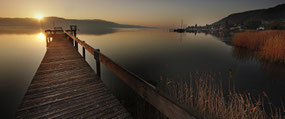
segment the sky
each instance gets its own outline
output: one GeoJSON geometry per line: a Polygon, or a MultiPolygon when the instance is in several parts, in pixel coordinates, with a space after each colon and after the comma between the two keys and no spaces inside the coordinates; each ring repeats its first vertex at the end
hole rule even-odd
{"type": "Polygon", "coordinates": [[[123,24],[141,25],[159,27],[179,27],[182,19],[184,25],[192,25],[196,24],[201,25],[210,24],[221,19],[222,18],[227,16],[232,13],[242,12],[245,11],[272,7],[285,2],[285,0],[0,0],[0,17],[13,17],[11,18],[20,17],[34,17],[39,14],[46,16],[54,16],[73,19],[101,19],[115,22],[123,24]]]}

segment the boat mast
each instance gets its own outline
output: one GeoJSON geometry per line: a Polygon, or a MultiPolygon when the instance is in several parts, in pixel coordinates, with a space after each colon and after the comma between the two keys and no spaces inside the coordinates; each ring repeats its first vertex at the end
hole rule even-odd
{"type": "Polygon", "coordinates": [[[184,29],[182,28],[183,24],[183,20],[181,20],[181,29],[184,29]]]}

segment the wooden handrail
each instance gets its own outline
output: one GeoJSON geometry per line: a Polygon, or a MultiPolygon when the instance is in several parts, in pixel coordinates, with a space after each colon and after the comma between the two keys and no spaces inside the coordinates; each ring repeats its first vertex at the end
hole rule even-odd
{"type": "Polygon", "coordinates": [[[174,102],[163,96],[159,94],[155,86],[147,82],[133,73],[129,71],[113,61],[109,58],[96,49],[95,49],[83,41],[72,35],[66,31],[64,31],[66,35],[78,43],[94,56],[98,54],[99,60],[102,64],[103,64],[110,70],[118,76],[126,84],[145,100],[149,103],[151,104],[158,110],[165,115],[170,118],[185,119],[196,119],[196,117],[195,117],[189,113],[186,109],[180,106],[174,102]]]}

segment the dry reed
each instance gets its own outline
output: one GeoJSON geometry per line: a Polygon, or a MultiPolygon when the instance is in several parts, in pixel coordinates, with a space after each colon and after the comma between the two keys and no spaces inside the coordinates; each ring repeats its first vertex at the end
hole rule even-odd
{"type": "Polygon", "coordinates": [[[266,112],[264,106],[265,106],[263,98],[267,96],[264,92],[264,97],[259,97],[256,99],[251,96],[250,93],[243,94],[236,91],[234,87],[230,89],[224,90],[221,82],[219,83],[215,80],[213,75],[208,73],[201,74],[205,76],[202,76],[197,73],[190,73],[189,75],[190,81],[179,81],[177,82],[169,80],[167,76],[164,80],[161,76],[159,87],[159,89],[166,93],[171,99],[175,99],[179,103],[186,106],[190,111],[192,113],[199,118],[212,119],[273,119],[285,119],[285,111],[283,107],[282,111],[280,108],[271,108],[271,112],[266,112]]]}
{"type": "Polygon", "coordinates": [[[235,34],[233,37],[233,45],[236,46],[240,47],[244,47],[248,49],[257,51],[258,56],[260,59],[264,59],[273,62],[278,62],[285,63],[285,31],[283,30],[271,30],[269,31],[248,31],[240,33],[235,34]]]}

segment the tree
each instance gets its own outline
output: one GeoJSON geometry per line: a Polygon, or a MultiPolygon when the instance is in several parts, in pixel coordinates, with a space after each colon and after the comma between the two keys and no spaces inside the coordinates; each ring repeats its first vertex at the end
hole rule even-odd
{"type": "Polygon", "coordinates": [[[268,30],[269,29],[285,29],[285,23],[281,21],[274,21],[270,23],[267,25],[268,30]]]}
{"type": "Polygon", "coordinates": [[[230,24],[227,20],[225,23],[225,29],[229,29],[234,26],[232,25],[234,24],[230,24]]]}
{"type": "Polygon", "coordinates": [[[257,29],[259,27],[261,27],[259,26],[263,23],[260,21],[249,21],[249,23],[248,21],[246,25],[247,29],[257,29]]]}

